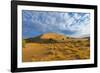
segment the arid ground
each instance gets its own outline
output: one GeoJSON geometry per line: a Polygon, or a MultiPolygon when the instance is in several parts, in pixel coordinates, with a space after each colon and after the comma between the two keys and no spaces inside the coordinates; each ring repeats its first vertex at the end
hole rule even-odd
{"type": "Polygon", "coordinates": [[[90,57],[90,42],[89,37],[81,38],[77,38],[65,37],[65,36],[53,33],[46,33],[48,34],[43,34],[39,36],[33,38],[25,39],[22,40],[23,43],[21,44],[23,45],[22,48],[22,61],[25,62],[31,62],[46,61],[50,61],[65,60],[78,60],[89,59],[90,57]]]}

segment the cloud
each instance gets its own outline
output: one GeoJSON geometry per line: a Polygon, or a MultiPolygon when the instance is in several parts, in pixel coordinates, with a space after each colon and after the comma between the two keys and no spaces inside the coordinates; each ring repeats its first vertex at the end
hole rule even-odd
{"type": "Polygon", "coordinates": [[[67,35],[74,37],[78,37],[82,36],[81,37],[85,35],[88,35],[89,37],[90,31],[90,14],[88,13],[83,13],[67,12],[51,12],[35,11],[23,10],[22,12],[23,32],[23,36],[28,36],[26,37],[34,36],[45,33],[50,32],[54,32],[62,34],[67,35]]]}

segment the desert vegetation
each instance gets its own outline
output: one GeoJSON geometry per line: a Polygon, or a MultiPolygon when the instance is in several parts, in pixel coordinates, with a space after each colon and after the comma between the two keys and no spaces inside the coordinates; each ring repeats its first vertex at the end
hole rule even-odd
{"type": "Polygon", "coordinates": [[[25,39],[22,40],[22,61],[25,62],[32,62],[45,61],[49,61],[64,60],[78,60],[89,59],[90,57],[90,42],[88,38],[73,38],[62,36],[64,35],[55,34],[49,33],[51,34],[45,34],[37,37],[25,39]]]}

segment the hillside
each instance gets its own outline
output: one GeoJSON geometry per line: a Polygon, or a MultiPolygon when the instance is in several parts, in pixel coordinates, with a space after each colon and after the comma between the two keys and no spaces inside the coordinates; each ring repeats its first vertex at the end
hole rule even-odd
{"type": "Polygon", "coordinates": [[[54,33],[47,33],[45,34],[44,34],[39,38],[44,39],[50,39],[59,40],[66,39],[68,38],[63,35],[58,34],[54,33]]]}
{"type": "Polygon", "coordinates": [[[32,38],[24,39],[28,42],[36,42],[40,43],[38,42],[43,43],[56,42],[65,42],[63,41],[67,42],[65,41],[69,40],[70,37],[69,37],[62,35],[54,33],[44,33],[46,34],[42,34],[38,36],[32,38]]]}

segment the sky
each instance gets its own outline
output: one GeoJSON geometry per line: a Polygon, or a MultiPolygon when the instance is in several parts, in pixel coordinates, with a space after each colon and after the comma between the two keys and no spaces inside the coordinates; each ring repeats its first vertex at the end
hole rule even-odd
{"type": "Polygon", "coordinates": [[[22,34],[23,38],[28,38],[33,37],[46,33],[51,32],[61,34],[66,36],[77,37],[89,37],[90,35],[90,13],[86,13],[74,12],[58,12],[48,11],[50,12],[46,11],[42,11],[26,10],[22,10],[22,34]]]}

